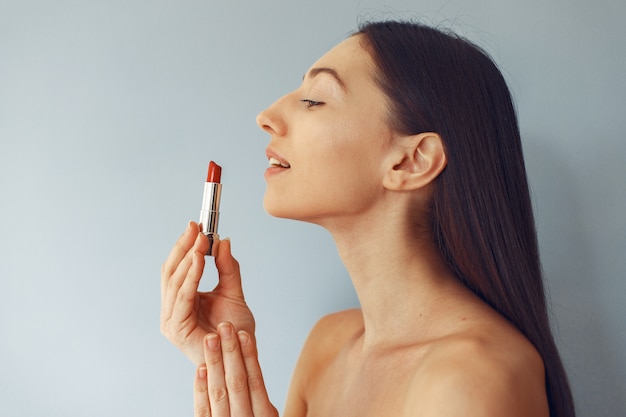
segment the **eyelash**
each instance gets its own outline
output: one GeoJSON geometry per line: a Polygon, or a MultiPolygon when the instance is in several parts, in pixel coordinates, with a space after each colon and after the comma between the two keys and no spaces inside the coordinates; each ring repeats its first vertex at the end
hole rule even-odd
{"type": "Polygon", "coordinates": [[[325,104],[321,102],[308,99],[299,100],[307,105],[307,108],[310,108],[318,105],[325,104]]]}

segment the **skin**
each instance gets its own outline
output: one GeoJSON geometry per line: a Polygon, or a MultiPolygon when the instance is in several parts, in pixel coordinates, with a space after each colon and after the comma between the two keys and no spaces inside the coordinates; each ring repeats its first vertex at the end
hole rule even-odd
{"type": "MultiPolygon", "coordinates": [[[[509,323],[456,280],[432,244],[424,214],[434,180],[447,165],[441,138],[434,132],[405,137],[389,129],[387,99],[373,81],[374,66],[359,37],[351,37],[328,52],[307,72],[300,88],[284,96],[257,117],[258,125],[271,136],[267,154],[290,168],[270,167],[266,173],[267,188],[263,205],[271,215],[319,224],[331,233],[357,292],[362,308],[332,314],[321,319],[312,330],[296,366],[283,415],[287,417],[366,416],[549,416],[542,360],[532,345],[509,323]],[[328,71],[317,68],[332,68],[341,81],[328,71]]],[[[267,396],[257,358],[253,319],[242,295],[238,264],[230,253],[230,242],[220,243],[215,261],[219,276],[217,290],[207,294],[196,293],[202,272],[207,241],[192,222],[164,264],[162,329],[165,335],[199,366],[195,379],[195,416],[278,416],[267,396]]]]}

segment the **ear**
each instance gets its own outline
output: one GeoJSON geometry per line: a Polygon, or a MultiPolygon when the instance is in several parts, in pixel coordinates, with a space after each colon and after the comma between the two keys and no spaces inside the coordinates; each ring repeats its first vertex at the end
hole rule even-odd
{"type": "Polygon", "coordinates": [[[440,174],[445,167],[447,162],[443,142],[439,134],[431,132],[427,132],[414,135],[395,138],[396,142],[395,148],[389,155],[388,168],[383,179],[383,186],[390,190],[403,191],[415,190],[427,186],[440,174]]]}

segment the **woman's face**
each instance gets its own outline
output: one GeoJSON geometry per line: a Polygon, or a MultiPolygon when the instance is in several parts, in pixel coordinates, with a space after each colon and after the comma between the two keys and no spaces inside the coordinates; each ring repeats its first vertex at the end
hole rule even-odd
{"type": "Polygon", "coordinates": [[[392,141],[393,133],[386,123],[387,99],[371,77],[375,67],[368,52],[361,46],[362,39],[354,35],[335,47],[319,59],[307,72],[300,87],[279,99],[256,117],[258,125],[272,136],[266,152],[270,165],[265,174],[267,185],[264,201],[265,208],[271,215],[325,224],[329,221],[343,220],[366,211],[380,198],[382,192],[383,158],[392,141]]]}

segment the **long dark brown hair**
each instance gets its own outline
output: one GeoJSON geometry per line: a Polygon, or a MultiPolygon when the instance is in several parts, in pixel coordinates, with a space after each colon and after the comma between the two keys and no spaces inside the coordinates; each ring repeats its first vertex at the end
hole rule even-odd
{"type": "Polygon", "coordinates": [[[537,239],[516,114],[506,82],[489,55],[472,43],[454,34],[413,22],[384,21],[364,23],[356,34],[365,37],[365,44],[377,67],[375,78],[390,101],[389,122],[396,131],[406,134],[416,134],[429,131],[436,132],[442,137],[448,164],[435,182],[429,214],[434,240],[441,254],[460,281],[512,323],[533,343],[543,359],[550,412],[551,417],[571,417],[575,415],[573,400],[566,375],[549,325],[537,239]]]}

